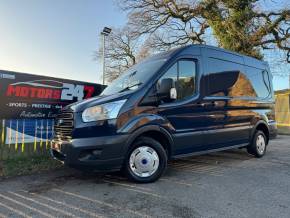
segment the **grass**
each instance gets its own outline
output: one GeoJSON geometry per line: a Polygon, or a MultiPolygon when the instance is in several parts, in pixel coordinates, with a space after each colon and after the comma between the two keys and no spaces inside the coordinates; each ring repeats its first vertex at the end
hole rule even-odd
{"type": "Polygon", "coordinates": [[[48,156],[41,156],[23,157],[19,157],[7,160],[1,161],[0,166],[0,177],[10,177],[14,176],[21,175],[36,173],[43,171],[54,169],[62,167],[62,164],[48,156]]]}

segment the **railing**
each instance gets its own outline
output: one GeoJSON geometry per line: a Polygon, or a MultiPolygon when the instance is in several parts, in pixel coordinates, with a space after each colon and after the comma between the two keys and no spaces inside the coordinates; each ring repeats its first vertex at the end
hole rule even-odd
{"type": "Polygon", "coordinates": [[[1,124],[0,125],[0,160],[8,160],[6,159],[22,156],[44,155],[48,154],[48,150],[50,147],[50,139],[52,138],[54,129],[54,121],[51,119],[22,119],[18,120],[12,119],[6,120],[2,119],[4,120],[0,120],[1,124]]]}

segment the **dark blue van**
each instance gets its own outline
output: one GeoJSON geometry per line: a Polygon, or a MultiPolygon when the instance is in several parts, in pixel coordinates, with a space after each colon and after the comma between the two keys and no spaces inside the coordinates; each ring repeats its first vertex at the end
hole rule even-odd
{"type": "Polygon", "coordinates": [[[202,45],[191,45],[153,56],[134,66],[114,81],[97,97],[70,105],[62,110],[55,122],[55,134],[52,144],[51,152],[53,157],[72,167],[102,171],[124,170],[129,178],[137,182],[152,182],[158,179],[165,170],[169,159],[212,152],[229,149],[245,147],[249,153],[259,158],[265,154],[269,140],[277,135],[277,129],[275,121],[272,77],[267,63],[253,58],[219,48],[202,45]]]}

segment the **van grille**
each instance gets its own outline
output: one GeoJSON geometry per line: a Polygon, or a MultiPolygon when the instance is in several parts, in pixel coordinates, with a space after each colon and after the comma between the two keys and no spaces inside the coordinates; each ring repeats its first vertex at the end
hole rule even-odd
{"type": "Polygon", "coordinates": [[[74,126],[74,116],[73,112],[67,111],[63,111],[57,115],[55,120],[54,129],[54,139],[58,141],[68,141],[72,139],[72,133],[74,126]]]}

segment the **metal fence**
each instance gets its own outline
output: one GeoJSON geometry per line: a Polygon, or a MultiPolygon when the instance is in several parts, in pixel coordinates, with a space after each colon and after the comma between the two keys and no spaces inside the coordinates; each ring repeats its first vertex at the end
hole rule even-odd
{"type": "Polygon", "coordinates": [[[22,156],[44,155],[48,154],[48,150],[50,147],[50,140],[53,134],[53,119],[32,119],[28,120],[22,119],[18,120],[12,119],[8,120],[2,119],[4,120],[0,120],[1,124],[0,129],[1,138],[0,139],[0,160],[8,160],[6,159],[22,156]]]}

